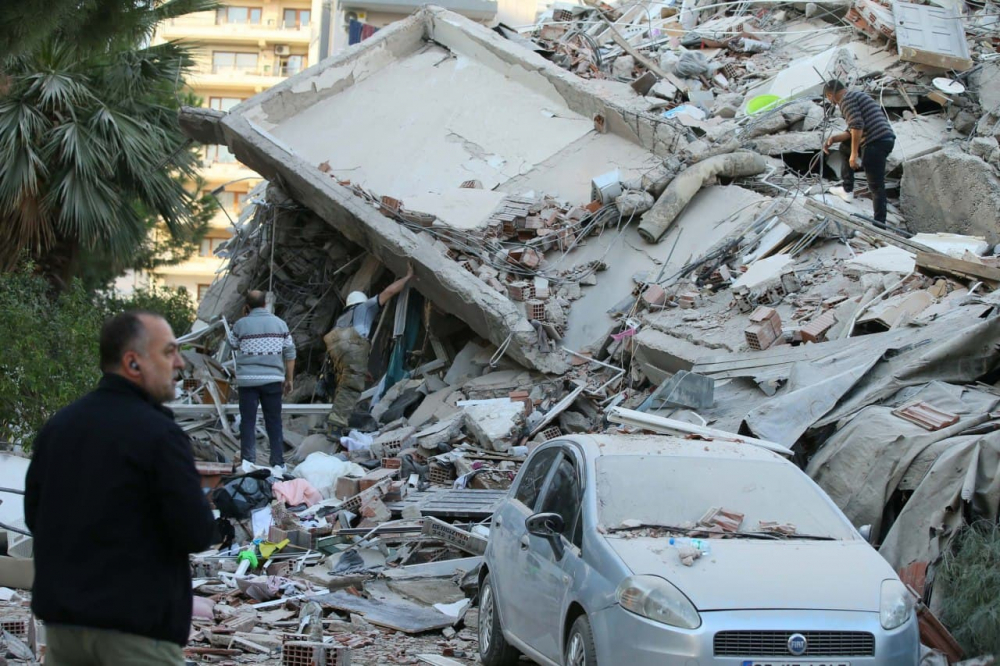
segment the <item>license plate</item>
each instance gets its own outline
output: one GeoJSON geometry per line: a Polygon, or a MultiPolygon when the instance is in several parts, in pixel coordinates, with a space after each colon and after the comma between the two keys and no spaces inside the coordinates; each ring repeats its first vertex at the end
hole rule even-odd
{"type": "Polygon", "coordinates": [[[842,661],[816,661],[812,660],[806,661],[766,661],[744,660],[741,666],[851,666],[850,662],[842,661]]]}

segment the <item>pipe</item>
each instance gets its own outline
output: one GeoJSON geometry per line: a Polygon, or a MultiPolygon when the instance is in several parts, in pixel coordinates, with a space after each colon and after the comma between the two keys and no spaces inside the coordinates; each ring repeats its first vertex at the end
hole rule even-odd
{"type": "Polygon", "coordinates": [[[638,229],[640,235],[649,243],[658,243],[690,201],[706,183],[715,178],[721,176],[732,178],[759,175],[767,169],[767,163],[764,157],[756,153],[748,152],[737,152],[713,157],[697,163],[679,174],[673,180],[651,209],[646,212],[638,229]]]}
{"type": "Polygon", "coordinates": [[[793,451],[777,443],[700,426],[673,419],[653,415],[619,407],[613,407],[607,410],[607,418],[609,422],[627,425],[666,434],[697,435],[712,439],[757,446],[787,457],[793,456],[793,451]]]}

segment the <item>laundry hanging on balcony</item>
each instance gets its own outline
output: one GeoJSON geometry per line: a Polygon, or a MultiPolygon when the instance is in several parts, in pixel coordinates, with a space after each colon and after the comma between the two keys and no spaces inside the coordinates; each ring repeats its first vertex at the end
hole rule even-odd
{"type": "Polygon", "coordinates": [[[354,45],[369,38],[377,32],[378,28],[372,25],[353,19],[349,23],[349,45],[354,45]]]}

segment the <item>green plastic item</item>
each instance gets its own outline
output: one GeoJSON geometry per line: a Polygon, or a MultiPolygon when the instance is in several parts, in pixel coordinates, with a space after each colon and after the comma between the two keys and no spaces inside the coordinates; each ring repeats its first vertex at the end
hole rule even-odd
{"type": "Polygon", "coordinates": [[[237,561],[249,560],[251,568],[258,568],[258,559],[255,552],[251,550],[245,550],[240,552],[237,561]]]}
{"type": "Polygon", "coordinates": [[[774,95],[760,95],[751,99],[747,105],[747,114],[752,115],[766,110],[778,105],[784,101],[780,96],[774,95]]]}

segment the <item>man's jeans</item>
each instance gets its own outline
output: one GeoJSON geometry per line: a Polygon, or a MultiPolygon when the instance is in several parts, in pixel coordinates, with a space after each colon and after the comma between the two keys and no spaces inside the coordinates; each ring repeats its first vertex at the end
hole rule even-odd
{"type": "Polygon", "coordinates": [[[256,435],[255,430],[258,402],[262,407],[265,425],[270,446],[270,466],[284,465],[283,453],[284,449],[281,415],[283,388],[282,381],[254,387],[239,387],[239,403],[241,419],[240,429],[242,461],[256,463],[256,435]]]}
{"type": "MultiPolygon", "coordinates": [[[[885,184],[886,164],[888,156],[892,152],[894,145],[894,139],[886,139],[866,144],[861,151],[860,157],[866,176],[873,201],[874,219],[884,225],[887,217],[887,197],[885,184]]],[[[839,151],[844,159],[841,174],[844,190],[851,193],[854,189],[855,175],[849,163],[851,147],[850,141],[841,142],[839,151]]]]}

